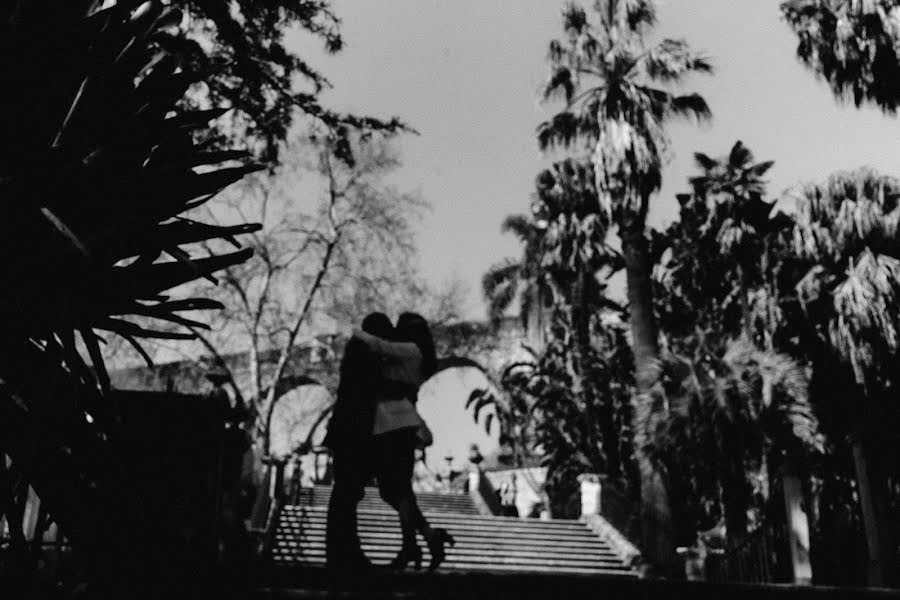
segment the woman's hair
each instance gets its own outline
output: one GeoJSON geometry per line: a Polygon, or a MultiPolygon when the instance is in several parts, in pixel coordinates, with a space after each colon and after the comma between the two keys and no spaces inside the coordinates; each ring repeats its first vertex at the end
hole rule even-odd
{"type": "Polygon", "coordinates": [[[434,341],[426,319],[417,313],[405,312],[399,316],[396,328],[396,340],[415,343],[422,355],[422,370],[426,379],[434,374],[437,369],[437,361],[434,341]]]}

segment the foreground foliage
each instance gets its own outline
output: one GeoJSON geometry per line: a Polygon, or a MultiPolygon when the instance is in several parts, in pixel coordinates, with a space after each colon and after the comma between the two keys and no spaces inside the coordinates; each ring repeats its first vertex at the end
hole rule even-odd
{"type": "Polygon", "coordinates": [[[191,336],[137,324],[129,316],[202,328],[183,312],[218,308],[220,304],[201,298],[172,298],[168,290],[247,259],[252,251],[241,248],[236,237],[259,229],[257,224],[215,225],[199,222],[183,215],[256,168],[245,151],[209,149],[195,141],[224,110],[179,110],[178,104],[197,77],[168,43],[183,18],[179,9],[163,3],[66,1],[8,3],[0,11],[5,58],[0,70],[8,90],[0,99],[4,133],[0,149],[0,190],[7,210],[0,229],[0,244],[9,261],[0,278],[8,293],[0,303],[0,449],[12,459],[12,469],[26,477],[78,552],[87,571],[95,581],[134,577],[137,586],[147,575],[142,553],[162,561],[152,523],[130,523],[128,483],[133,475],[117,453],[123,441],[120,409],[110,400],[101,349],[106,334],[118,335],[140,349],[140,338],[191,336]],[[227,239],[237,250],[198,257],[195,244],[213,239],[227,239]],[[135,547],[134,536],[145,542],[135,547]]]}

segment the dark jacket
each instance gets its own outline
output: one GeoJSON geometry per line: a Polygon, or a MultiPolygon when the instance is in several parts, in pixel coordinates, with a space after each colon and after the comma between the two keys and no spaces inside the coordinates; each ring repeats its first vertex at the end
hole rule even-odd
{"type": "Polygon", "coordinates": [[[340,367],[340,376],[334,410],[329,422],[327,431],[323,444],[333,451],[345,449],[361,448],[371,440],[374,423],[376,398],[380,396],[379,391],[385,391],[395,397],[411,394],[415,399],[415,390],[410,390],[410,386],[389,381],[382,377],[379,357],[363,342],[356,338],[351,338],[346,345],[340,367]]]}

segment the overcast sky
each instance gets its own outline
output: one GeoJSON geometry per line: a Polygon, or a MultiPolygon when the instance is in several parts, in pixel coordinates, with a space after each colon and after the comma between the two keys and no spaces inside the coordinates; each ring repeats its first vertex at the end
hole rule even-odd
{"type": "MultiPolygon", "coordinates": [[[[553,110],[537,103],[537,92],[546,73],[545,55],[548,41],[559,34],[560,0],[334,0],[334,7],[342,19],[347,48],[337,56],[325,57],[311,39],[293,40],[306,59],[323,70],[335,85],[322,99],[334,108],[379,116],[398,115],[422,133],[401,140],[404,167],[395,180],[404,189],[419,189],[434,208],[420,230],[422,273],[435,284],[457,275],[471,288],[466,313],[476,319],[485,315],[478,287],[481,275],[491,263],[520,253],[514,238],[500,235],[498,227],[506,214],[526,211],[535,175],[549,160],[538,153],[533,130],[553,110]]],[[[860,110],[836,103],[827,87],[801,66],[795,56],[795,39],[781,20],[777,0],[667,0],[659,13],[658,35],[686,39],[695,49],[707,52],[717,70],[713,77],[698,77],[686,87],[704,94],[714,114],[713,122],[706,126],[677,124],[670,127],[673,157],[665,169],[663,190],[654,200],[649,221],[656,226],[672,221],[676,208],[675,194],[686,189],[686,180],[693,172],[692,152],[723,155],[737,139],[743,140],[761,160],[776,160],[769,178],[773,197],[800,181],[821,180],[832,171],[866,165],[897,175],[900,140],[897,122],[872,108],[860,110]]],[[[452,445],[461,456],[467,440],[476,437],[474,426],[464,425],[457,405],[434,408],[434,422],[458,424],[435,432],[440,453],[452,445]]]]}

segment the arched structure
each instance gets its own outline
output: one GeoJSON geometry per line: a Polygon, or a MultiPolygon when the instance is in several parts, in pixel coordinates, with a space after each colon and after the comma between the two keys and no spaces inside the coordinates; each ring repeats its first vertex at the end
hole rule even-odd
{"type": "MultiPolygon", "coordinates": [[[[434,327],[433,333],[439,360],[438,369],[475,368],[485,373],[490,381],[496,381],[505,366],[528,355],[525,332],[518,319],[510,318],[502,321],[496,326],[483,322],[466,321],[434,327]]],[[[339,367],[347,337],[340,335],[323,335],[299,344],[291,354],[284,375],[278,384],[275,411],[278,402],[302,386],[321,385],[334,397],[337,390],[339,367]]],[[[112,383],[115,388],[127,390],[160,390],[173,389],[183,393],[205,393],[213,388],[205,376],[214,368],[210,357],[202,357],[193,361],[188,360],[162,364],[151,367],[138,367],[111,372],[112,383]]],[[[243,396],[251,398],[250,361],[247,353],[232,353],[223,357],[243,396]]],[[[315,441],[316,433],[327,420],[331,408],[323,406],[322,411],[312,424],[304,442],[312,445],[315,441]]],[[[260,356],[264,382],[268,372],[276,366],[277,352],[273,351],[260,356]]],[[[459,399],[462,406],[468,396],[459,399]]]]}

